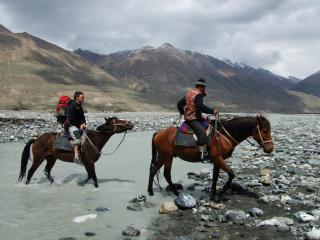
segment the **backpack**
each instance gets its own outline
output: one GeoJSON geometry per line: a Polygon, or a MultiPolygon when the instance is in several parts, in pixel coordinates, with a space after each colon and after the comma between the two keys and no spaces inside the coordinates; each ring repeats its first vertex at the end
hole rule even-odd
{"type": "Polygon", "coordinates": [[[66,108],[69,101],[70,101],[70,97],[66,96],[60,96],[59,99],[58,103],[56,107],[56,114],[57,122],[63,124],[65,123],[66,119],[66,108]]]}

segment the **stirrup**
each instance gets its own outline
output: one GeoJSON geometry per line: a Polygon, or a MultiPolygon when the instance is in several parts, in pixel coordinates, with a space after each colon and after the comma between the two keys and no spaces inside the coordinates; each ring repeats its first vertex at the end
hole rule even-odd
{"type": "Polygon", "coordinates": [[[202,145],[204,146],[198,146],[198,150],[200,154],[200,158],[201,160],[205,160],[206,157],[208,157],[208,153],[206,149],[206,145],[202,145]]]}

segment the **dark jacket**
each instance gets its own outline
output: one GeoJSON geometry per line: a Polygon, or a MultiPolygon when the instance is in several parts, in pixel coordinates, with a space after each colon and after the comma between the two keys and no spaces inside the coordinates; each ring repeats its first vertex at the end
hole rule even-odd
{"type": "Polygon", "coordinates": [[[70,100],[67,105],[66,112],[66,117],[69,124],[69,125],[74,126],[75,126],[78,128],[79,128],[81,124],[86,123],[86,122],[83,110],[82,105],[77,102],[74,100],[70,100]]]}
{"type": "MultiPolygon", "coordinates": [[[[213,114],[213,109],[210,108],[203,104],[203,100],[204,94],[198,94],[195,98],[196,116],[198,121],[199,120],[202,118],[201,115],[203,113],[209,114],[213,114]]],[[[178,101],[177,105],[178,111],[179,109],[180,114],[184,114],[184,108],[186,104],[186,100],[184,96],[183,98],[178,101]]]]}

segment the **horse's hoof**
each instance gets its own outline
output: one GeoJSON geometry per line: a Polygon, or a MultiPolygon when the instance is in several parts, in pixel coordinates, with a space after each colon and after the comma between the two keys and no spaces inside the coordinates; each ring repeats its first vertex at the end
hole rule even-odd
{"type": "Polygon", "coordinates": [[[154,192],[152,191],[148,191],[149,196],[153,196],[154,194],[154,192]]]}
{"type": "Polygon", "coordinates": [[[95,188],[98,188],[98,183],[94,183],[95,188]]]}

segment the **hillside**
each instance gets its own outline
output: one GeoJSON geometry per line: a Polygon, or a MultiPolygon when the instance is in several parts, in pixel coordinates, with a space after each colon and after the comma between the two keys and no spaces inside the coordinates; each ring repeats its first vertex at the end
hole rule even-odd
{"type": "Polygon", "coordinates": [[[218,107],[223,111],[246,112],[257,112],[261,111],[272,112],[305,112],[314,111],[314,106],[310,110],[305,103],[303,94],[294,94],[287,90],[295,85],[298,80],[293,78],[286,78],[279,76],[261,68],[257,69],[244,64],[234,63],[229,60],[220,60],[213,57],[195,52],[179,49],[171,45],[166,43],[157,48],[147,47],[135,50],[128,50],[106,55],[97,54],[79,49],[74,52],[85,58],[92,63],[96,64],[120,80],[124,86],[141,94],[150,102],[158,102],[163,105],[174,109],[176,101],[181,97],[189,87],[193,87],[194,82],[200,77],[204,77],[207,81],[207,86],[208,96],[206,100],[210,106],[218,107]]]}
{"type": "Polygon", "coordinates": [[[305,92],[305,93],[314,95],[320,97],[320,71],[317,72],[306,78],[294,86],[292,89],[296,91],[305,92]]]}
{"type": "Polygon", "coordinates": [[[0,24],[0,82],[1,86],[0,93],[0,109],[53,109],[59,95],[71,94],[77,90],[81,90],[85,92],[86,96],[86,109],[114,110],[140,110],[157,107],[145,105],[143,99],[136,98],[136,93],[128,89],[124,89],[117,79],[105,71],[87,61],[78,55],[57,46],[27,33],[13,33],[0,24]]]}

